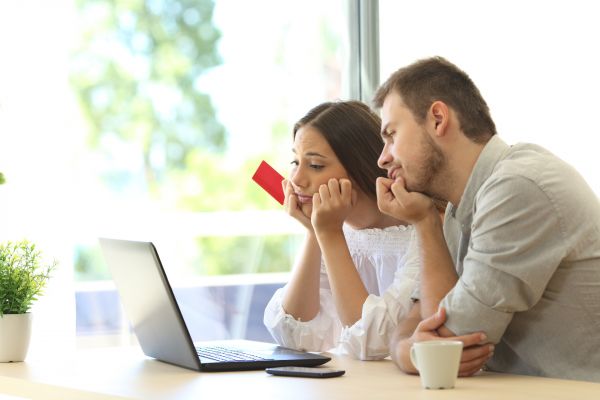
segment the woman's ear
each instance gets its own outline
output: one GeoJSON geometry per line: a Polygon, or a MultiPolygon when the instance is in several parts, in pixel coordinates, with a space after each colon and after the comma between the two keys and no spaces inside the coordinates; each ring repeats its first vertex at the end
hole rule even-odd
{"type": "Polygon", "coordinates": [[[440,101],[436,101],[431,104],[430,110],[430,114],[433,120],[434,128],[436,132],[436,136],[441,136],[445,135],[446,131],[449,121],[449,108],[444,102],[440,101]]]}

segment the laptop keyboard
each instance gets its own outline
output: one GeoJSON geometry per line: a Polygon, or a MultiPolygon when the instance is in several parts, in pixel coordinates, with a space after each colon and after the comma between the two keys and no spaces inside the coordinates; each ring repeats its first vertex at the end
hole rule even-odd
{"type": "Polygon", "coordinates": [[[253,361],[267,360],[269,359],[258,356],[254,354],[247,353],[240,350],[223,347],[215,346],[210,347],[197,347],[196,350],[201,359],[205,358],[216,361],[236,362],[253,361]]]}

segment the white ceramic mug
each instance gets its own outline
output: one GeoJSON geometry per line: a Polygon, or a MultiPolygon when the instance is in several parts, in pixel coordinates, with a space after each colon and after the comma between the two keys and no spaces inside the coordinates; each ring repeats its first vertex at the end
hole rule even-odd
{"type": "Polygon", "coordinates": [[[454,388],[459,368],[462,351],[463,343],[459,341],[443,340],[432,340],[414,343],[411,348],[410,355],[410,359],[419,372],[421,379],[422,386],[427,389],[447,389],[454,388]]]}

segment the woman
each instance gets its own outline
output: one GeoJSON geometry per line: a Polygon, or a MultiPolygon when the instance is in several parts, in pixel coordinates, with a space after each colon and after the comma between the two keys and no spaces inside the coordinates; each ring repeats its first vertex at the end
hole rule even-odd
{"type": "Polygon", "coordinates": [[[381,121],[365,104],[355,101],[323,103],[310,111],[294,127],[294,156],[289,180],[284,180],[285,210],[307,228],[306,237],[288,285],[276,292],[265,309],[264,323],[277,342],[285,346],[310,351],[325,351],[339,345],[342,351],[360,359],[379,359],[388,356],[390,335],[397,324],[407,313],[412,304],[411,295],[418,285],[417,279],[419,260],[413,227],[380,212],[377,206],[375,187],[376,178],[385,174],[376,164],[384,143],[379,133],[381,121]]]}

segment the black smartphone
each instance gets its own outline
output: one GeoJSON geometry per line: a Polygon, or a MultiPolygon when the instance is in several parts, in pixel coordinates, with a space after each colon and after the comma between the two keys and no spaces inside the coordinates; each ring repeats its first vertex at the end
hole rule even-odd
{"type": "Polygon", "coordinates": [[[330,368],[318,367],[302,367],[289,366],[285,367],[281,367],[267,368],[265,371],[270,374],[274,375],[285,376],[303,377],[318,378],[324,378],[337,377],[343,375],[345,372],[345,370],[334,369],[330,368]]]}

